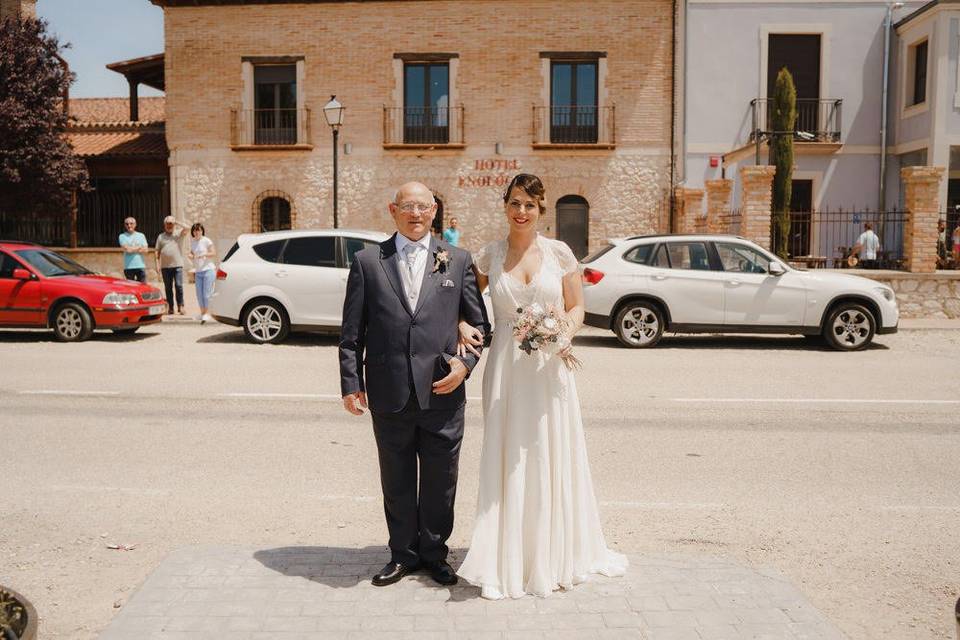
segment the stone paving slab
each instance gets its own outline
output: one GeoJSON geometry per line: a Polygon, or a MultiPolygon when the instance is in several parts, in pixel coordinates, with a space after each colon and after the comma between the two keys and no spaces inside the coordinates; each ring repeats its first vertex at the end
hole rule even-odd
{"type": "MultiPolygon", "coordinates": [[[[725,558],[690,555],[631,555],[628,576],[621,578],[599,577],[548,598],[526,597],[518,600],[488,601],[479,598],[479,589],[463,584],[450,588],[439,587],[425,575],[415,574],[389,587],[372,587],[369,579],[389,557],[384,547],[361,548],[295,547],[260,549],[197,545],[172,552],[148,578],[101,636],[101,640],[382,640],[393,639],[428,640],[452,638],[547,640],[559,639],[738,640],[748,639],[831,640],[844,637],[793,585],[773,571],[749,569],[725,558]]],[[[464,551],[451,552],[451,564],[458,566],[464,551]]]]}

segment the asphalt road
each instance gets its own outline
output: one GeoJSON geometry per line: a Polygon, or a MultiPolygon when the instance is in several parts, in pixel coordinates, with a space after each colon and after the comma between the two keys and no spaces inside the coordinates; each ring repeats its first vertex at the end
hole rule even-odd
{"type": "MultiPolygon", "coordinates": [[[[592,329],[575,343],[585,367],[578,377],[592,467],[608,542],[624,551],[720,555],[782,572],[851,638],[954,638],[952,611],[960,589],[960,376],[960,331],[902,331],[857,354],[836,353],[792,337],[669,337],[654,351],[620,349],[612,336],[592,329]]],[[[45,333],[0,331],[0,441],[5,454],[0,469],[0,581],[25,593],[41,611],[43,638],[93,639],[167,552],[187,544],[366,546],[385,543],[375,450],[368,418],[347,416],[339,402],[335,339],[300,335],[281,346],[247,345],[240,331],[220,325],[166,325],[126,338],[105,334],[79,345],[57,344],[45,333]],[[112,544],[136,546],[130,551],[107,549],[112,544]]],[[[473,517],[482,426],[478,371],[468,383],[469,402],[453,547],[467,544],[473,517]]]]}

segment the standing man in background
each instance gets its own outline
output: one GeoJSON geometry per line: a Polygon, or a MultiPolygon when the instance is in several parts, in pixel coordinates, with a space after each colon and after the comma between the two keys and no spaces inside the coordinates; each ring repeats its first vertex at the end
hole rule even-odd
{"type": "Polygon", "coordinates": [[[458,227],[458,222],[457,218],[453,217],[450,220],[450,225],[443,233],[443,240],[453,246],[459,246],[459,242],[461,235],[461,233],[458,227]]]}
{"type": "Polygon", "coordinates": [[[164,231],[158,235],[155,245],[155,259],[157,272],[161,274],[163,280],[168,311],[168,315],[172,315],[174,311],[174,291],[176,300],[177,314],[184,315],[183,272],[184,265],[181,245],[186,227],[172,216],[167,216],[164,220],[164,231]]]}
{"type": "Polygon", "coordinates": [[[136,221],[134,217],[129,217],[124,220],[125,231],[118,236],[118,242],[124,253],[124,274],[126,279],[143,282],[147,280],[145,263],[142,255],[150,251],[146,238],[143,233],[136,231],[136,221]]]}
{"type": "Polygon", "coordinates": [[[877,259],[881,244],[879,238],[872,228],[872,223],[868,222],[864,224],[864,230],[858,238],[852,252],[858,255],[860,262],[860,266],[867,269],[876,268],[877,264],[877,259]]]}

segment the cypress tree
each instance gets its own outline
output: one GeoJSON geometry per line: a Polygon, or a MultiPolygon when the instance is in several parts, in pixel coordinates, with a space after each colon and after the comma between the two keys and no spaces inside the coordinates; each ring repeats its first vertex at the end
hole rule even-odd
{"type": "Polygon", "coordinates": [[[793,133],[795,129],[797,115],[796,106],[796,91],[793,78],[785,66],[778,73],[771,102],[770,129],[775,132],[770,138],[769,151],[769,164],[776,166],[772,192],[772,233],[774,242],[773,251],[780,257],[786,259],[788,255],[788,239],[790,227],[789,210],[792,192],[792,174],[794,161],[793,146],[793,133]]]}

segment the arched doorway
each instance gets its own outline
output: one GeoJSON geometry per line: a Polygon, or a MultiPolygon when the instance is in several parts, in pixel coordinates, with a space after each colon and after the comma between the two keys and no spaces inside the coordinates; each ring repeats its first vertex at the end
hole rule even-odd
{"type": "Polygon", "coordinates": [[[567,195],[560,198],[556,203],[557,225],[557,238],[569,245],[575,256],[580,259],[586,256],[588,252],[589,224],[589,204],[583,197],[575,195],[567,195]]]}

